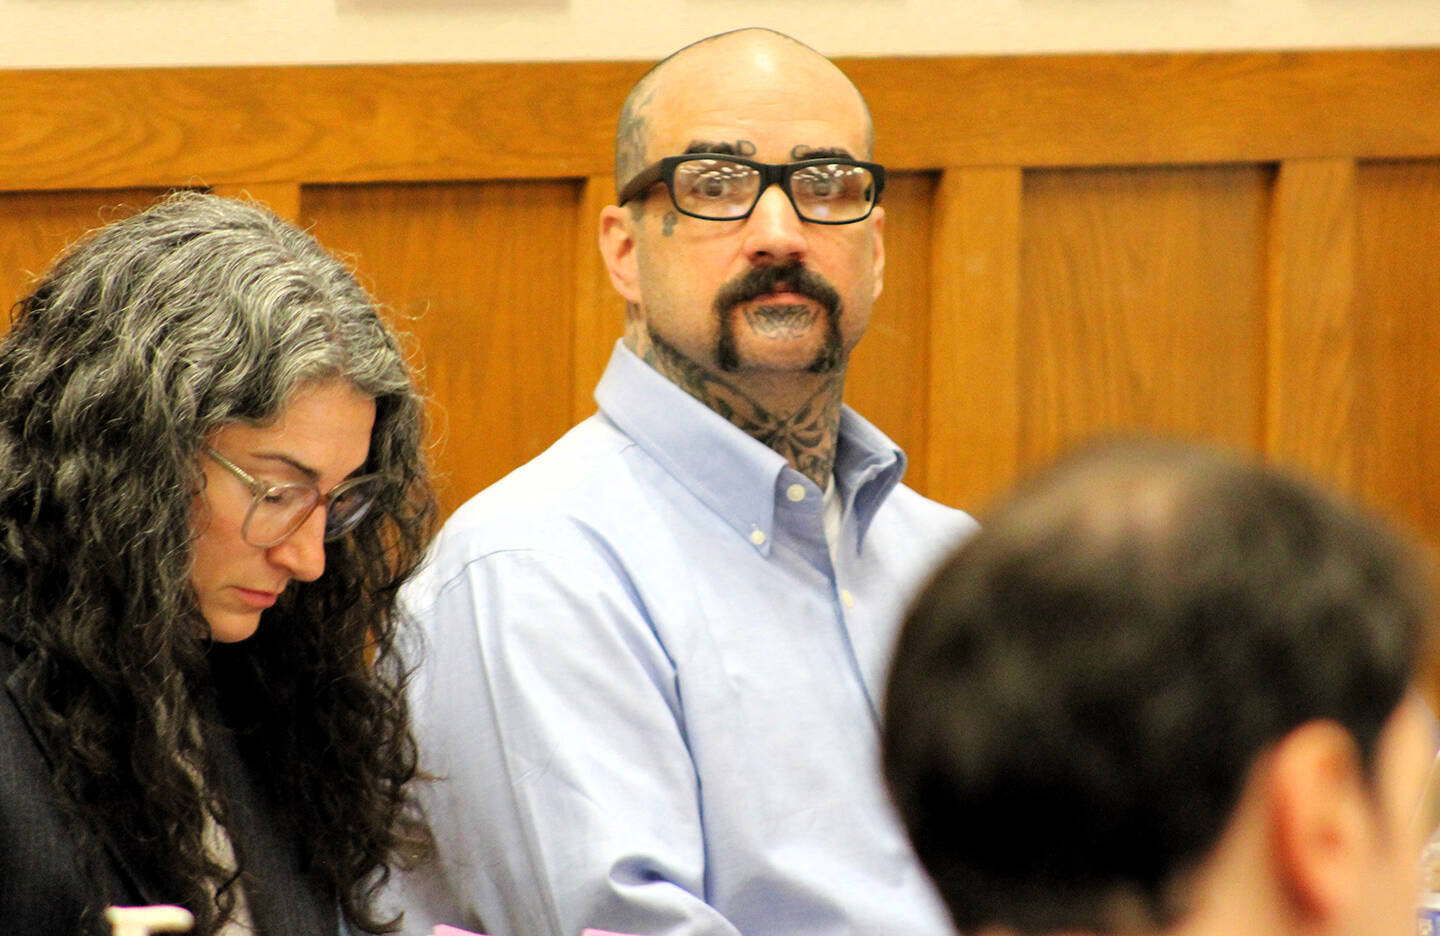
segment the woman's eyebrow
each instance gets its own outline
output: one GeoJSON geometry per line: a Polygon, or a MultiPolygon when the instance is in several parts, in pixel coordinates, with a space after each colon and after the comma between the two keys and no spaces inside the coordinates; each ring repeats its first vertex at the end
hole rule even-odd
{"type": "Polygon", "coordinates": [[[287,454],[270,452],[258,452],[251,455],[257,459],[275,461],[284,463],[303,475],[313,483],[319,480],[320,474],[317,470],[287,454]]]}

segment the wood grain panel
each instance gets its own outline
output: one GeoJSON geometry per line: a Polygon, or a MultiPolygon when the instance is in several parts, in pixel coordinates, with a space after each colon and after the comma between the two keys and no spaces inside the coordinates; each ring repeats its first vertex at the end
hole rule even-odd
{"type": "Polygon", "coordinates": [[[961,165],[1061,166],[1270,161],[1287,157],[1420,155],[1440,152],[1440,49],[1399,50],[1041,55],[842,60],[841,65],[868,97],[876,125],[878,159],[898,167],[961,165]]]}
{"type": "Polygon", "coordinates": [[[930,258],[932,285],[928,379],[928,471],[924,487],[931,497],[975,511],[1013,479],[1018,449],[1019,401],[1017,385],[1019,374],[1021,216],[1022,177],[1019,168],[970,168],[945,170],[938,186],[930,258]]]}
{"type": "MultiPolygon", "coordinates": [[[[0,70],[0,190],[247,183],[589,177],[611,172],[613,126],[623,97],[648,62],[563,62],[428,65],[29,70],[0,70]]],[[[868,97],[877,125],[879,159],[896,169],[932,170],[957,165],[1055,166],[1258,161],[1305,157],[1413,157],[1440,154],[1440,49],[1284,52],[1167,53],[839,59],[868,97]]]]}
{"type": "Polygon", "coordinates": [[[0,193],[0,302],[7,314],[0,315],[0,329],[8,328],[10,320],[8,311],[28,288],[34,277],[43,271],[62,250],[88,231],[131,214],[147,206],[164,192],[140,190],[108,190],[20,193],[0,193]]]}
{"type": "Polygon", "coordinates": [[[643,63],[482,64],[478,65],[298,66],[0,71],[0,190],[76,187],[75,178],[96,186],[472,179],[581,177],[610,171],[615,120],[627,89],[648,66],[643,63]]]}
{"type": "Polygon", "coordinates": [[[1258,449],[1262,438],[1262,404],[1265,381],[1265,273],[1266,219],[1272,173],[1260,167],[1041,171],[1027,175],[1025,184],[1020,352],[1021,465],[1029,466],[1092,434],[1107,431],[1145,430],[1258,449]]]}
{"type": "Polygon", "coordinates": [[[598,220],[601,209],[614,201],[614,178],[610,175],[591,177],[584,182],[579,200],[576,222],[574,323],[573,382],[572,422],[578,422],[596,411],[593,393],[612,352],[615,342],[623,335],[625,310],[624,302],[614,290],[598,249],[598,220]]]}
{"type": "Polygon", "coordinates": [[[1280,166],[1271,213],[1268,360],[1265,451],[1269,456],[1352,493],[1356,486],[1355,458],[1362,443],[1355,418],[1357,325],[1354,312],[1356,213],[1355,162],[1348,159],[1290,160],[1280,166]]]}
{"type": "Polygon", "coordinates": [[[496,182],[479,184],[309,187],[303,191],[302,214],[325,245],[350,253],[362,277],[392,312],[398,326],[417,337],[425,379],[432,396],[445,512],[544,449],[570,425],[572,397],[573,285],[578,186],[560,182],[496,182]]]}
{"type": "Polygon", "coordinates": [[[1368,499],[1407,521],[1434,546],[1440,547],[1440,427],[1436,416],[1440,409],[1440,267],[1440,161],[1361,165],[1357,179],[1359,222],[1356,304],[1358,372],[1356,444],[1361,448],[1359,487],[1368,499]]]}
{"type": "Polygon", "coordinates": [[[929,174],[903,173],[890,176],[884,195],[886,260],[883,291],[873,310],[869,329],[852,354],[846,382],[846,401],[900,445],[909,457],[906,482],[923,487],[926,474],[926,438],[927,410],[925,376],[928,364],[928,317],[930,304],[928,250],[935,177],[929,174]]]}
{"type": "Polygon", "coordinates": [[[236,198],[258,202],[280,217],[293,222],[300,221],[301,187],[298,182],[269,182],[267,183],[235,183],[212,186],[209,190],[214,194],[231,198],[236,198]]]}

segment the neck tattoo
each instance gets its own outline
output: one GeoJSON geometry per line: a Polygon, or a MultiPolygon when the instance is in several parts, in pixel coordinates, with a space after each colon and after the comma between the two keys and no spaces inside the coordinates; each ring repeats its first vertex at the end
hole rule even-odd
{"type": "Polygon", "coordinates": [[[790,408],[767,406],[732,382],[704,367],[656,335],[641,329],[642,338],[631,346],[650,366],[735,426],[785,457],[791,466],[825,490],[834,467],[844,380],[844,365],[817,377],[818,384],[812,392],[790,408]]]}

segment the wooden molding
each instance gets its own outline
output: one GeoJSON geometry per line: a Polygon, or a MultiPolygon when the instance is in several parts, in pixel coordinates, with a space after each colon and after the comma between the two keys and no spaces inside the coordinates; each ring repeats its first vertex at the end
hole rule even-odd
{"type": "MultiPolygon", "coordinates": [[[[624,94],[649,65],[637,61],[423,65],[285,66],[0,71],[0,191],[201,185],[597,177],[611,172],[613,125],[624,94]]],[[[1440,49],[1053,55],[843,59],[839,63],[867,95],[877,125],[878,157],[896,170],[971,165],[1053,166],[1268,161],[1292,158],[1405,158],[1440,154],[1440,49]]]]}

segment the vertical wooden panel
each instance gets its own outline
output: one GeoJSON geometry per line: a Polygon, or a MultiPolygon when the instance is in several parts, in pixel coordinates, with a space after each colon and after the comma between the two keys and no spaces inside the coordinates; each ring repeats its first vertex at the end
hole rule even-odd
{"type": "Polygon", "coordinates": [[[292,221],[299,221],[301,205],[301,187],[299,183],[285,182],[267,182],[265,183],[232,183],[213,186],[211,190],[214,194],[232,198],[247,198],[261,203],[279,217],[292,221]]]}
{"type": "Polygon", "coordinates": [[[614,202],[614,176],[593,176],[584,181],[579,199],[575,226],[574,325],[572,422],[577,422],[596,411],[593,392],[610,357],[615,341],[622,336],[624,325],[624,302],[612,287],[597,245],[599,214],[604,207],[614,202]]]}
{"type": "Polygon", "coordinates": [[[1290,160],[1281,165],[1275,190],[1270,233],[1269,345],[1264,449],[1267,455],[1351,492],[1355,487],[1355,457],[1359,442],[1355,417],[1356,367],[1354,301],[1356,235],[1355,162],[1347,159],[1290,160]]]}
{"type": "Polygon", "coordinates": [[[443,507],[447,513],[471,495],[546,448],[571,424],[574,277],[578,187],[566,181],[307,187],[301,211],[325,245],[350,253],[362,277],[391,311],[398,326],[417,336],[425,381],[433,397],[443,507]]]}
{"type": "Polygon", "coordinates": [[[1355,319],[1359,323],[1357,411],[1358,439],[1365,457],[1359,464],[1359,489],[1370,501],[1406,520],[1434,546],[1440,546],[1440,365],[1440,223],[1440,161],[1362,164],[1357,177],[1359,204],[1359,239],[1355,319]]]}
{"type": "Polygon", "coordinates": [[[1018,167],[947,169],[942,173],[935,197],[935,215],[930,256],[931,296],[929,367],[928,471],[923,489],[933,498],[969,509],[977,509],[1014,479],[1021,403],[1016,390],[1019,371],[1021,212],[1022,173],[1018,167]]]}
{"type": "MultiPolygon", "coordinates": [[[[1432,561],[1440,554],[1440,402],[1440,272],[1440,161],[1361,164],[1355,180],[1359,206],[1355,316],[1357,336],[1356,395],[1359,490],[1366,500],[1410,529],[1430,546],[1432,561]]],[[[1432,654],[1425,662],[1422,679],[1432,707],[1440,700],[1440,661],[1432,654]]]]}
{"type": "Polygon", "coordinates": [[[66,247],[87,231],[141,210],[163,193],[158,190],[125,189],[73,191],[0,193],[0,330],[9,326],[9,308],[27,291],[30,283],[66,247]]]}
{"type": "Polygon", "coordinates": [[[1112,430],[1143,430],[1258,449],[1262,439],[1262,394],[1265,383],[1265,251],[1272,172],[1257,166],[1043,171],[1027,175],[1025,190],[1021,361],[1021,466],[1031,465],[1092,434],[1112,430]]]}
{"type": "Polygon", "coordinates": [[[897,173],[890,177],[884,194],[886,262],[883,293],[875,305],[868,331],[854,351],[847,373],[846,401],[904,448],[910,461],[906,482],[923,487],[927,471],[926,429],[929,309],[929,246],[935,177],[929,174],[897,173]]]}

